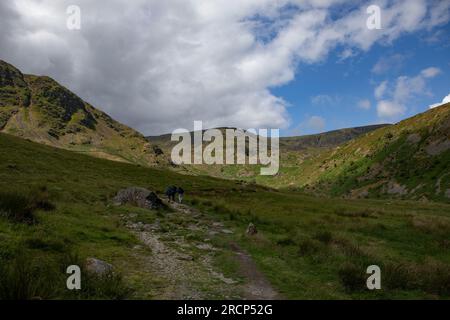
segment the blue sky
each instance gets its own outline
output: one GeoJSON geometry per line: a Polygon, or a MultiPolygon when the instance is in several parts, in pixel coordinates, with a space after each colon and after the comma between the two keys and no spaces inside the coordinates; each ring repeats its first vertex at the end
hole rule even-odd
{"type": "Polygon", "coordinates": [[[292,119],[290,127],[281,131],[282,135],[300,135],[314,133],[342,128],[389,122],[395,122],[427,110],[429,105],[439,102],[450,93],[450,25],[448,24],[438,29],[410,34],[397,39],[390,44],[376,44],[367,52],[359,52],[354,56],[343,60],[341,56],[343,49],[339,48],[332,51],[329,56],[319,63],[311,64],[302,63],[298,66],[296,78],[288,84],[271,90],[274,95],[281,97],[289,103],[288,111],[292,119]],[[420,92],[406,101],[407,109],[404,114],[390,118],[384,118],[377,115],[377,100],[374,95],[374,91],[377,85],[386,80],[393,86],[397,78],[401,76],[413,77],[428,67],[436,67],[441,71],[438,75],[426,81],[427,92],[420,92]],[[359,102],[366,99],[370,101],[370,108],[365,109],[358,106],[359,102]],[[308,124],[312,116],[315,120],[308,124]],[[379,68],[374,67],[378,64],[379,68]]]}

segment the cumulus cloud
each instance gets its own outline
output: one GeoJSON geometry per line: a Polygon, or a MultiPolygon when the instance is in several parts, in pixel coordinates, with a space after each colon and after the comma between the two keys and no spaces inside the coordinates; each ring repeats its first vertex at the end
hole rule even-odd
{"type": "Polygon", "coordinates": [[[382,30],[367,30],[366,25],[368,2],[335,0],[183,0],[87,1],[16,0],[0,1],[0,58],[12,63],[26,72],[49,75],[73,90],[82,97],[119,120],[138,129],[146,134],[169,132],[178,127],[191,128],[193,120],[203,120],[206,126],[275,127],[287,127],[290,121],[287,111],[288,102],[270,92],[271,88],[289,83],[294,79],[299,65],[321,61],[336,47],[343,48],[343,57],[349,58],[358,52],[364,52],[377,42],[389,43],[403,34],[431,28],[449,21],[449,1],[406,0],[402,1],[372,1],[382,8],[382,30]],[[82,30],[72,32],[66,28],[66,8],[73,3],[81,7],[82,30]]]}
{"type": "Polygon", "coordinates": [[[444,97],[441,103],[436,103],[429,106],[430,109],[434,108],[447,103],[450,103],[450,94],[449,94],[445,97],[444,97]]]}
{"type": "Polygon", "coordinates": [[[407,109],[406,104],[412,98],[422,95],[431,95],[431,92],[428,90],[426,81],[440,74],[440,69],[433,67],[425,68],[417,75],[413,77],[401,76],[396,79],[395,84],[392,88],[388,88],[388,82],[384,81],[378,86],[375,88],[374,95],[379,100],[377,104],[377,112],[379,117],[383,119],[396,120],[405,113],[407,109]]]}
{"type": "Polygon", "coordinates": [[[433,67],[432,67],[422,70],[421,75],[426,78],[432,78],[440,74],[441,70],[439,68],[433,67]]]}
{"type": "Polygon", "coordinates": [[[379,99],[383,97],[387,89],[388,83],[387,79],[386,81],[381,82],[375,89],[375,90],[374,94],[377,99],[379,99]]]}
{"type": "Polygon", "coordinates": [[[397,118],[402,115],[403,115],[406,110],[406,107],[402,104],[398,103],[394,101],[384,100],[382,100],[378,102],[377,107],[377,112],[379,116],[380,117],[384,119],[390,119],[397,118]]]}

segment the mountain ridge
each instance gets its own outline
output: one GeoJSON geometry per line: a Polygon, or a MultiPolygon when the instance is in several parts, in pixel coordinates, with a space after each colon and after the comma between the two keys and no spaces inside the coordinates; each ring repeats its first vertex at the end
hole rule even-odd
{"type": "Polygon", "coordinates": [[[145,139],[143,135],[133,129],[118,122],[105,113],[97,109],[51,78],[47,76],[25,75],[12,65],[0,60],[0,132],[8,133],[41,143],[112,160],[134,163],[142,165],[152,166],[167,162],[162,155],[158,155],[153,151],[151,143],[145,139]]]}

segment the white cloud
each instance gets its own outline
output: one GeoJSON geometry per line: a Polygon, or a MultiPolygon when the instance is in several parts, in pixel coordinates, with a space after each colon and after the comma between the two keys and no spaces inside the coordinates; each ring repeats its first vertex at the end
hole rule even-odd
{"type": "Polygon", "coordinates": [[[444,97],[441,103],[436,103],[429,106],[430,109],[434,108],[447,103],[450,103],[450,94],[449,94],[445,97],[444,97]]]}
{"type": "Polygon", "coordinates": [[[388,88],[388,82],[384,81],[378,86],[375,88],[374,95],[379,100],[377,104],[377,113],[380,118],[390,120],[396,120],[407,111],[406,105],[412,98],[423,95],[431,95],[430,91],[428,90],[426,81],[436,76],[440,73],[440,69],[433,67],[425,68],[417,75],[413,77],[403,76],[398,77],[395,82],[395,86],[392,88],[388,88]]]}
{"type": "Polygon", "coordinates": [[[377,113],[380,118],[385,119],[389,119],[396,118],[403,115],[407,108],[403,105],[395,102],[395,101],[382,100],[378,102],[377,107],[377,113]]]}
{"type": "Polygon", "coordinates": [[[371,107],[371,102],[367,99],[363,99],[358,102],[358,107],[365,110],[369,110],[371,107]]]}
{"type": "Polygon", "coordinates": [[[382,81],[375,89],[375,90],[374,94],[377,99],[379,99],[383,97],[387,89],[388,81],[382,81]]]}
{"type": "Polygon", "coordinates": [[[339,54],[339,61],[343,61],[352,57],[356,56],[357,54],[354,50],[347,48],[339,54]]]}
{"type": "Polygon", "coordinates": [[[287,102],[271,93],[271,87],[283,85],[294,79],[299,64],[320,62],[336,47],[342,48],[343,58],[368,50],[376,42],[391,42],[403,34],[432,28],[448,21],[449,1],[428,2],[424,0],[374,1],[382,7],[383,30],[366,29],[366,3],[337,0],[173,0],[97,1],[79,0],[75,2],[81,7],[82,28],[79,32],[66,29],[66,7],[75,3],[71,0],[51,1],[16,0],[0,2],[0,58],[12,63],[28,73],[46,74],[55,78],[87,100],[119,120],[147,134],[167,132],[179,127],[191,127],[193,120],[203,120],[206,126],[275,127],[287,127],[290,121],[287,111],[287,102]]]}
{"type": "Polygon", "coordinates": [[[432,67],[422,70],[421,75],[426,78],[432,78],[436,76],[441,73],[441,70],[439,68],[433,67],[432,67]]]}

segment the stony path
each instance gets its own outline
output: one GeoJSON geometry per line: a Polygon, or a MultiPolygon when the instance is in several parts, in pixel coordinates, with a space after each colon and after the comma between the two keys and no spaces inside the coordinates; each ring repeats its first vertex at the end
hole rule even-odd
{"type": "Polygon", "coordinates": [[[259,270],[252,258],[236,244],[234,242],[232,245],[233,250],[236,254],[240,267],[240,272],[246,280],[244,287],[244,298],[250,300],[274,300],[281,299],[279,294],[272,286],[263,274],[259,270]]]}
{"type": "Polygon", "coordinates": [[[132,222],[130,217],[125,217],[127,227],[134,232],[144,245],[150,249],[152,254],[147,257],[146,265],[164,279],[164,286],[156,298],[161,299],[275,299],[280,297],[257,267],[251,257],[234,243],[229,247],[236,255],[236,260],[239,264],[239,274],[244,281],[225,277],[222,273],[213,266],[214,254],[222,249],[214,247],[208,239],[218,234],[232,235],[233,231],[225,228],[222,223],[213,221],[196,209],[183,204],[165,202],[175,211],[162,218],[157,220],[152,224],[145,224],[141,222],[132,222]],[[200,239],[190,240],[179,233],[188,231],[194,232],[200,239]],[[177,220],[182,222],[178,224],[171,224],[170,231],[164,230],[164,220],[177,220]]]}

